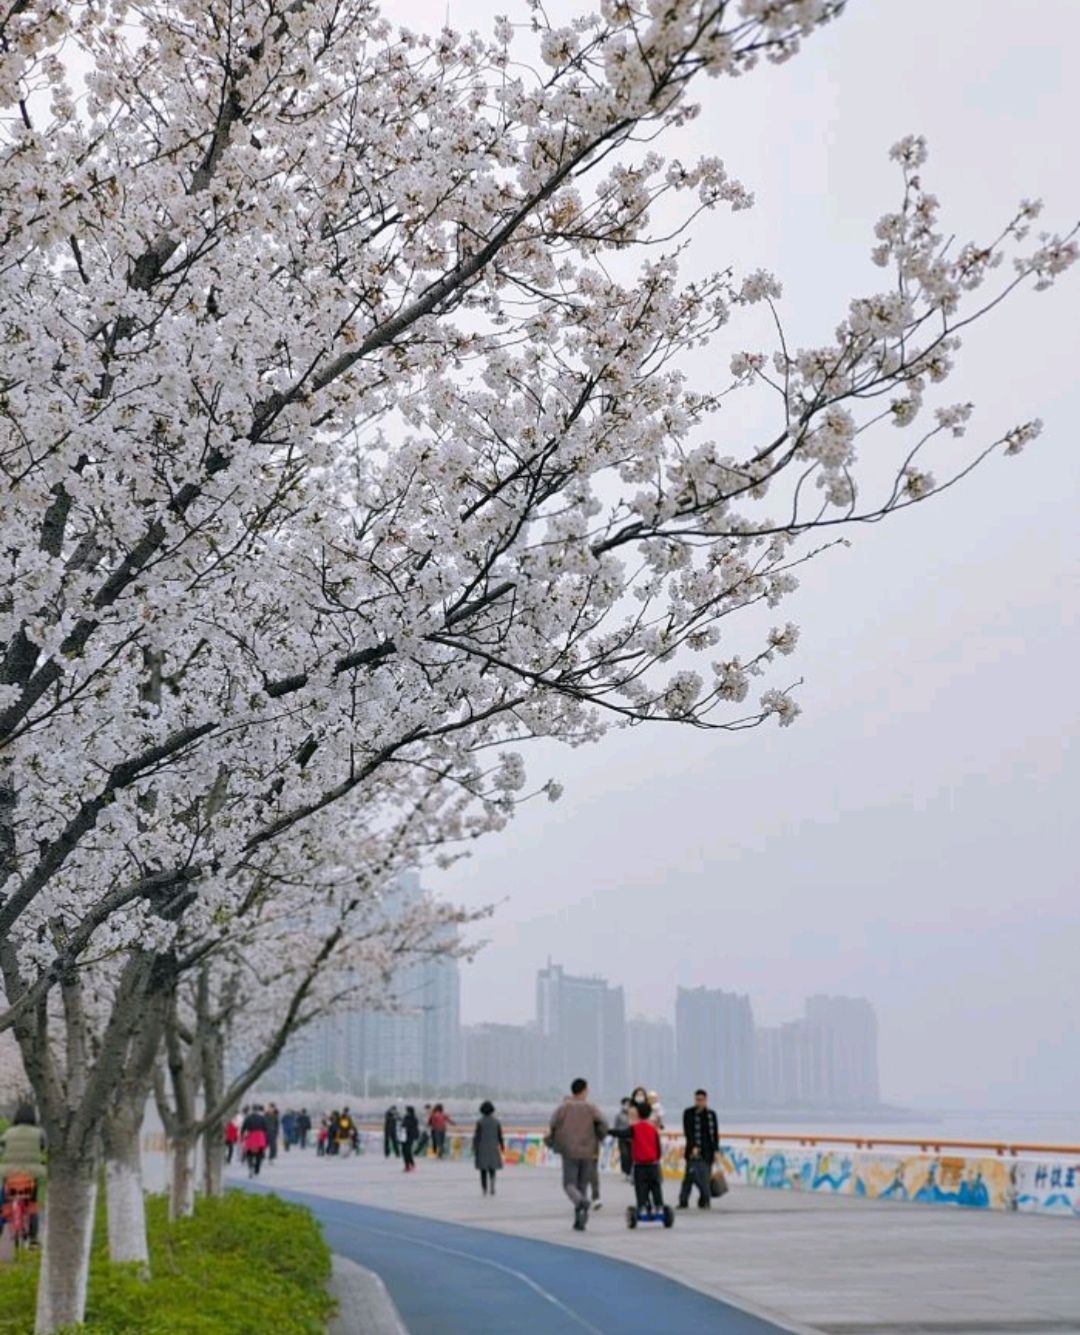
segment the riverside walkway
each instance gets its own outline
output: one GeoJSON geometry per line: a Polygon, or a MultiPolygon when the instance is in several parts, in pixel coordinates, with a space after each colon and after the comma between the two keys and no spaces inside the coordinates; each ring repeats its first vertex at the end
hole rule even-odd
{"type": "MultiPolygon", "coordinates": [[[[556,1170],[511,1165],[499,1175],[498,1196],[484,1198],[469,1164],[421,1159],[416,1174],[405,1175],[398,1162],[369,1154],[343,1160],[293,1152],[266,1168],[262,1186],[317,1198],[333,1246],[381,1273],[413,1335],[508,1335],[538,1327],[506,1321],[513,1294],[545,1289],[571,1314],[550,1305],[546,1333],[572,1329],[623,1335],[658,1331],[653,1314],[628,1322],[622,1298],[604,1315],[604,1292],[618,1292],[618,1281],[607,1274],[582,1290],[574,1259],[589,1257],[646,1268],[674,1282],[668,1315],[677,1319],[678,1285],[715,1300],[711,1315],[660,1323],[660,1331],[777,1331],[845,1335],[1080,1335],[1080,1226],[1073,1220],[735,1187],[713,1211],[680,1211],[674,1230],[627,1230],[623,1214],[631,1189],[611,1174],[603,1178],[604,1202],[584,1234],[575,1233],[556,1170]],[[438,1301],[435,1258],[440,1247],[455,1258],[465,1294],[474,1293],[479,1306],[458,1320],[432,1322],[416,1291],[425,1288],[438,1301]],[[567,1302],[547,1286],[552,1277],[569,1281],[567,1302]],[[367,1220],[332,1203],[369,1209],[367,1220]],[[414,1217],[443,1222],[442,1232],[423,1225],[414,1217]],[[470,1267],[482,1267],[487,1279],[468,1278],[470,1267]],[[728,1325],[741,1312],[749,1324],[728,1325]],[[506,1235],[521,1242],[507,1252],[506,1235]],[[532,1253],[523,1242],[545,1245],[532,1253]]],[[[675,1202],[675,1183],[666,1183],[666,1199],[675,1202]]],[[[654,1291],[640,1301],[659,1301],[654,1291]]]]}

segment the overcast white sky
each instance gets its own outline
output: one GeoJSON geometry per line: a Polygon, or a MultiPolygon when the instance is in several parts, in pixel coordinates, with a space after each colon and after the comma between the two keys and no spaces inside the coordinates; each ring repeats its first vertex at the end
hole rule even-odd
{"type": "MultiPolygon", "coordinates": [[[[822,559],[785,611],[804,631],[798,659],[804,715],[793,728],[730,736],[661,729],[620,733],[590,751],[534,750],[531,772],[567,783],[560,805],[535,805],[451,872],[426,876],[433,888],[472,904],[503,900],[488,933],[491,943],[464,973],[464,1019],[522,1021],[532,1016],[535,971],[549,954],[573,971],[599,972],[626,986],[631,1011],[670,1015],[677,983],[747,990],[763,1023],[793,1017],[812,991],[867,995],[879,1009],[884,1097],[927,1106],[1080,1109],[1080,895],[1077,872],[1078,575],[1080,280],[1074,275],[1053,292],[1020,301],[968,343],[951,399],[975,398],[985,433],[1038,413],[1048,424],[1043,438],[1020,459],[994,461],[960,491],[855,538],[854,548],[822,559]]],[[[888,146],[910,130],[930,137],[929,179],[957,233],[986,235],[1022,195],[1044,195],[1047,226],[1068,226],[1080,213],[1076,144],[1080,2],[1071,0],[852,0],[849,12],[788,65],[709,87],[706,114],[694,127],[693,150],[717,152],[759,198],[754,211],[709,222],[697,245],[709,261],[772,267],[785,282],[785,312],[798,344],[828,337],[851,296],[881,285],[867,258],[873,221],[897,199],[888,146]]],[[[492,14],[515,6],[454,2],[449,13],[456,27],[488,26],[492,14]]],[[[413,0],[394,15],[417,23],[446,9],[413,0]]]]}

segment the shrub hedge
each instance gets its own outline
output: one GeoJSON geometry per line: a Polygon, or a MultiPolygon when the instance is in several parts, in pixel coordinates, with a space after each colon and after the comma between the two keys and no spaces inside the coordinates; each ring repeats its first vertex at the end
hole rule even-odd
{"type": "MultiPolygon", "coordinates": [[[[194,1217],[168,1224],[165,1197],[148,1197],[147,1208],[152,1279],[140,1280],[135,1267],[110,1265],[106,1255],[103,1215],[99,1212],[90,1277],[86,1324],[78,1330],[104,1335],[252,1335],[268,1331],[276,1335],[322,1335],[334,1307],[325,1290],[330,1271],[330,1252],[312,1215],[304,1209],[265,1195],[230,1192],[222,1199],[199,1199],[194,1217]]],[[[13,1265],[0,1266],[0,1335],[32,1335],[38,1258],[32,1256],[13,1265]]]]}

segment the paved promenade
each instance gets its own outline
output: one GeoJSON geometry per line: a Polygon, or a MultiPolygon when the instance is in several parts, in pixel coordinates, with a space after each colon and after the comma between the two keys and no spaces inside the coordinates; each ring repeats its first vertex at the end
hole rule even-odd
{"type": "MultiPolygon", "coordinates": [[[[370,1155],[340,1160],[293,1152],[265,1170],[264,1185],[475,1227],[575,1249],[652,1269],[714,1298],[733,1303],[788,1330],[847,1335],[1080,1335],[1080,1229],[1076,1221],[735,1187],[713,1211],[680,1211],[674,1229],[627,1230],[623,1214],[631,1190],[615,1176],[603,1177],[604,1208],[594,1216],[585,1235],[572,1232],[570,1210],[553,1169],[514,1166],[500,1173],[497,1197],[482,1197],[476,1173],[466,1164],[421,1160],[416,1174],[404,1175],[398,1163],[370,1155]]],[[[676,1184],[668,1182],[665,1197],[674,1204],[676,1184]]]]}

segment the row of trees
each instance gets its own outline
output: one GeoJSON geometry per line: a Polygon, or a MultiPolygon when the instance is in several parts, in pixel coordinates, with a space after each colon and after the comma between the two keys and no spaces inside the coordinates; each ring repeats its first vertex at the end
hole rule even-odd
{"type": "Polygon", "coordinates": [[[402,912],[386,894],[399,871],[503,826],[526,791],[519,744],[541,735],[580,745],[616,726],[660,722],[725,730],[792,721],[799,709],[782,665],[798,637],[771,617],[829,531],[887,517],[946,490],[991,452],[1017,453],[1039,425],[1018,423],[961,455],[940,446],[964,433],[971,405],[930,402],[951,373],[963,331],[1021,286],[1047,287],[1077,257],[1073,236],[1030,235],[1031,201],[976,243],[954,244],[940,228],[919,138],[895,146],[900,202],[875,229],[882,289],[852,300],[820,347],[789,346],[771,274],[679,276],[685,239],[714,210],[751,203],[717,158],[664,157],[695,113],[694,79],[749,74],[761,59],[782,60],[843,8],[841,0],[602,0],[599,12],[558,27],[534,4],[521,28],[499,18],[491,36],[399,32],[366,0],[143,0],[136,5],[0,0],[0,471],[0,964],[3,1028],[13,1029],[50,1139],[50,1192],[36,1328],[43,1333],[82,1318],[96,1178],[105,1163],[112,1255],[147,1262],[137,1155],[141,1109],[155,1086],[174,1150],[173,1208],[190,1208],[195,1139],[207,1135],[207,1190],[220,1189],[220,1122],[301,1025],[337,1005],[364,1002],[404,957],[445,948],[462,914],[429,901],[402,912]],[[775,403],[775,425],[762,437],[738,429],[740,402],[759,393],[775,403]],[[705,384],[691,382],[686,355],[722,332],[705,384]],[[244,1053],[243,1073],[226,1085],[222,1045],[230,1032],[244,1053]]]}

